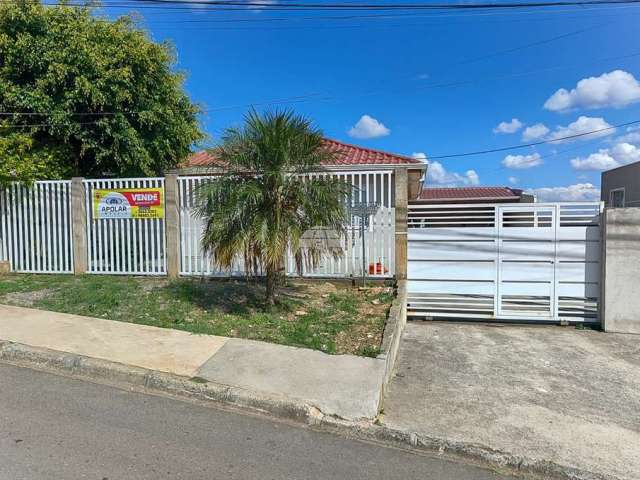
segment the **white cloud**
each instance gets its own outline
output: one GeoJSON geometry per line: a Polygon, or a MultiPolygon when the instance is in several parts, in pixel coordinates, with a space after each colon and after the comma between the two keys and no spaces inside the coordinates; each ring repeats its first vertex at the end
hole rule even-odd
{"type": "Polygon", "coordinates": [[[549,140],[557,140],[557,143],[570,142],[582,140],[591,140],[595,138],[607,136],[615,133],[615,129],[601,117],[594,117],[580,116],[577,120],[566,126],[558,126],[548,137],[549,140]],[[561,139],[565,137],[571,137],[577,135],[581,135],[575,138],[561,139]],[[596,132],[591,134],[588,132],[596,132]]]}
{"type": "Polygon", "coordinates": [[[274,5],[279,2],[276,0],[248,0],[244,3],[248,4],[246,8],[249,9],[253,13],[261,13],[265,6],[274,5]]]}
{"type": "Polygon", "coordinates": [[[546,136],[550,131],[548,127],[541,123],[538,123],[529,127],[528,127],[523,131],[522,138],[523,141],[528,141],[542,138],[546,136]]]}
{"type": "Polygon", "coordinates": [[[518,178],[514,176],[510,176],[509,178],[508,176],[508,182],[513,185],[515,185],[519,183],[519,179],[518,178]]]}
{"type": "Polygon", "coordinates": [[[467,170],[464,177],[464,181],[467,182],[471,185],[478,185],[480,182],[479,175],[474,171],[476,170],[467,170]]]}
{"type": "Polygon", "coordinates": [[[640,101],[640,84],[631,73],[620,70],[616,70],[597,77],[591,77],[580,80],[575,87],[569,91],[563,88],[556,91],[544,104],[544,109],[562,112],[577,108],[584,108],[591,109],[609,107],[620,108],[636,102],[640,101]]]}
{"type": "Polygon", "coordinates": [[[501,122],[498,126],[493,129],[493,132],[497,134],[509,134],[514,133],[521,129],[523,125],[521,121],[516,118],[512,118],[511,122],[504,122],[506,121],[501,122]]]}
{"type": "Polygon", "coordinates": [[[608,149],[602,149],[597,152],[591,154],[585,158],[578,157],[571,160],[570,162],[573,168],[577,170],[608,170],[614,168],[618,165],[615,159],[609,155],[608,149]]]}
{"type": "Polygon", "coordinates": [[[359,120],[347,133],[352,137],[362,139],[374,138],[386,136],[390,134],[390,130],[383,124],[374,118],[366,114],[359,119],[359,120]]]}
{"type": "Polygon", "coordinates": [[[600,199],[600,189],[590,183],[579,183],[567,186],[551,187],[545,187],[530,189],[526,193],[535,195],[538,201],[543,202],[576,201],[595,201],[600,199]]]}
{"type": "Polygon", "coordinates": [[[626,128],[626,133],[618,137],[614,140],[615,142],[628,143],[640,143],[640,126],[631,126],[626,128]]]}
{"type": "Polygon", "coordinates": [[[610,148],[600,149],[599,151],[591,154],[587,158],[578,157],[571,160],[570,162],[573,168],[577,170],[607,170],[633,162],[640,161],[640,149],[632,144],[626,143],[619,143],[610,148]]]}
{"type": "Polygon", "coordinates": [[[525,169],[532,168],[536,166],[541,165],[543,162],[539,154],[538,153],[534,153],[529,155],[508,155],[503,159],[502,163],[506,168],[517,169],[525,169]]]}
{"type": "Polygon", "coordinates": [[[465,173],[451,172],[447,171],[441,163],[436,161],[428,161],[426,155],[421,152],[412,153],[412,157],[421,160],[427,164],[427,184],[435,184],[441,187],[451,187],[471,185],[477,185],[481,182],[476,171],[471,169],[466,171],[465,173]]]}

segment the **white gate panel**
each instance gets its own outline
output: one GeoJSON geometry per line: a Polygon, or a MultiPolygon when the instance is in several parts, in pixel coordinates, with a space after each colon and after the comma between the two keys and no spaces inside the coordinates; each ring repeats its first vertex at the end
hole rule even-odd
{"type": "Polygon", "coordinates": [[[0,191],[0,260],[9,260],[12,271],[24,273],[71,273],[73,268],[73,252],[70,211],[71,195],[71,181],[37,181],[30,187],[15,183],[0,191]]]}
{"type": "Polygon", "coordinates": [[[155,188],[164,187],[164,178],[134,178],[130,179],[100,179],[84,180],[86,196],[87,226],[88,273],[95,274],[136,275],[166,275],[166,250],[165,219],[151,218],[94,218],[92,199],[94,189],[155,188]]]}
{"type": "Polygon", "coordinates": [[[597,321],[600,270],[599,219],[601,203],[589,203],[464,205],[410,205],[408,225],[408,309],[411,315],[482,318],[508,320],[579,321],[597,321]]]}
{"type": "Polygon", "coordinates": [[[432,241],[422,241],[418,242],[412,241],[413,245],[413,250],[412,259],[419,261],[447,261],[445,260],[458,261],[489,260],[493,261],[496,249],[495,242],[491,241],[449,241],[445,240],[440,242],[432,241]]]}
{"type": "Polygon", "coordinates": [[[466,262],[456,261],[431,261],[423,262],[412,260],[408,266],[408,274],[409,278],[415,278],[420,275],[422,280],[436,280],[440,279],[445,280],[474,281],[493,281],[495,275],[493,271],[493,262],[479,261],[466,262]]]}

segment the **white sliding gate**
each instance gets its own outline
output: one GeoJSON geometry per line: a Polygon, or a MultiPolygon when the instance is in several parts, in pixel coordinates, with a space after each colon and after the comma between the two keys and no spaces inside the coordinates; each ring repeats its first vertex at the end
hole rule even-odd
{"type": "Polygon", "coordinates": [[[71,181],[37,181],[30,187],[15,183],[0,191],[0,260],[10,261],[12,271],[24,273],[71,273],[73,269],[73,253],[70,209],[71,181]]]}
{"type": "Polygon", "coordinates": [[[468,317],[507,320],[572,321],[597,322],[600,273],[600,203],[532,204],[492,204],[410,205],[408,224],[408,312],[414,316],[447,317],[468,317]]]}
{"type": "Polygon", "coordinates": [[[88,265],[87,273],[104,274],[166,275],[165,235],[165,220],[154,218],[121,218],[99,219],[94,218],[92,201],[94,189],[155,188],[164,186],[164,178],[134,178],[130,179],[118,179],[84,180],[86,196],[88,265]]]}
{"type": "MultiPolygon", "coordinates": [[[[369,229],[365,233],[365,250],[364,255],[369,277],[391,278],[395,271],[395,233],[394,185],[393,170],[382,171],[342,172],[322,172],[314,175],[328,175],[343,179],[354,186],[354,201],[377,202],[380,206],[376,215],[372,216],[369,229]]],[[[180,275],[226,276],[231,275],[244,275],[243,261],[239,258],[230,271],[222,271],[216,268],[211,259],[204,256],[200,245],[203,229],[203,222],[197,215],[194,209],[198,186],[210,179],[210,176],[179,177],[180,244],[181,250],[180,275]]],[[[337,259],[327,258],[315,270],[303,272],[304,276],[329,277],[345,277],[362,275],[362,244],[357,220],[353,219],[351,225],[347,226],[347,234],[343,241],[344,255],[337,259]]],[[[291,254],[286,261],[287,275],[296,275],[295,263],[291,254]]]]}

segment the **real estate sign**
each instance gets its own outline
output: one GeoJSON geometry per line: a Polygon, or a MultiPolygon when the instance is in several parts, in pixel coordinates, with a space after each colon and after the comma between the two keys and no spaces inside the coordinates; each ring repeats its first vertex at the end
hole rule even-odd
{"type": "Polygon", "coordinates": [[[154,188],[134,188],[112,189],[95,189],[93,192],[93,209],[94,219],[103,219],[136,218],[141,219],[148,218],[155,219],[164,218],[164,187],[156,187],[154,188]]]}

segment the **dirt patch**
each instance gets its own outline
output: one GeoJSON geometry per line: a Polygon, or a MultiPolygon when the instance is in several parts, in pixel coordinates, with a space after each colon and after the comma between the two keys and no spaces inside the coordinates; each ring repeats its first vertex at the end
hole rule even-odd
{"type": "Polygon", "coordinates": [[[337,334],[335,340],[337,354],[351,353],[357,353],[363,355],[375,357],[379,353],[385,324],[389,308],[389,304],[385,297],[392,295],[392,289],[388,287],[374,287],[365,290],[357,289],[352,289],[352,294],[358,298],[357,316],[359,320],[348,329],[337,334]]]}
{"type": "Polygon", "coordinates": [[[169,280],[163,279],[153,279],[156,281],[145,281],[148,277],[135,277],[136,279],[140,279],[140,288],[146,293],[153,291],[154,289],[163,288],[169,284],[169,280]]]}
{"type": "Polygon", "coordinates": [[[2,301],[8,304],[25,307],[32,307],[38,302],[52,295],[57,290],[52,288],[39,290],[23,292],[14,292],[8,293],[1,297],[0,298],[2,301]]]}

